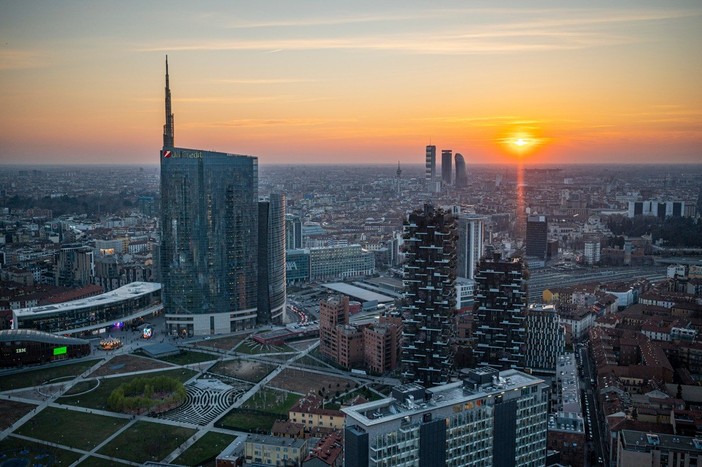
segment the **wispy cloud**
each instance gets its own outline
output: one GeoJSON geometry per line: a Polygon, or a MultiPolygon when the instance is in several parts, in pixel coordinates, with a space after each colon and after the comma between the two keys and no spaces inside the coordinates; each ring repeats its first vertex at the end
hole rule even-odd
{"type": "Polygon", "coordinates": [[[228,84],[252,84],[256,85],[261,84],[291,84],[311,82],[316,82],[317,80],[310,79],[296,78],[251,78],[247,79],[224,79],[214,80],[213,82],[228,84]]]}
{"type": "Polygon", "coordinates": [[[187,126],[194,128],[228,128],[232,127],[239,128],[259,128],[276,126],[285,127],[295,126],[300,127],[308,127],[344,123],[355,123],[357,119],[338,119],[304,118],[271,118],[267,119],[236,119],[224,121],[212,122],[200,122],[187,124],[187,126]]]}
{"type": "Polygon", "coordinates": [[[14,70],[36,68],[47,66],[45,54],[37,51],[4,48],[0,48],[0,70],[14,70]]]}
{"type": "MultiPolygon", "coordinates": [[[[275,38],[261,39],[204,40],[169,44],[167,48],[174,51],[219,51],[232,50],[272,52],[312,50],[335,50],[352,49],[424,54],[493,54],[535,51],[570,50],[640,42],[651,39],[640,33],[636,34],[623,26],[646,22],[665,21],[702,15],[700,10],[661,10],[637,11],[602,9],[563,10],[460,9],[456,10],[433,10],[404,15],[383,15],[347,17],[309,18],[263,22],[241,22],[229,26],[234,28],[289,27],[312,27],[324,24],[332,25],[346,23],[406,21],[438,17],[447,19],[446,25],[440,33],[423,31],[421,25],[416,28],[404,27],[412,33],[391,33],[392,28],[383,28],[374,33],[355,34],[348,32],[329,33],[325,36],[312,38],[286,37],[284,30],[276,33],[275,38]],[[465,21],[456,25],[456,18],[465,17],[465,21]]],[[[160,52],[166,48],[160,45],[143,50],[160,52]]]]}

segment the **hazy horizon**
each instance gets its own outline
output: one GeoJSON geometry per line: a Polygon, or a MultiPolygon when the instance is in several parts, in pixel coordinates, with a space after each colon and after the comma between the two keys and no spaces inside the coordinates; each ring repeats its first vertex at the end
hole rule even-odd
{"type": "Polygon", "coordinates": [[[444,0],[430,5],[412,0],[398,4],[265,1],[195,3],[180,1],[129,2],[91,1],[37,2],[0,2],[0,107],[0,164],[81,164],[144,163],[157,164],[164,123],[165,56],[169,57],[176,146],[256,155],[263,164],[327,164],[422,163],[426,144],[464,154],[468,164],[579,164],[596,163],[694,164],[702,162],[702,63],[689,55],[702,47],[702,4],[694,0],[631,0],[623,3],[578,0],[565,4],[542,0],[531,2],[461,2],[444,0]]]}

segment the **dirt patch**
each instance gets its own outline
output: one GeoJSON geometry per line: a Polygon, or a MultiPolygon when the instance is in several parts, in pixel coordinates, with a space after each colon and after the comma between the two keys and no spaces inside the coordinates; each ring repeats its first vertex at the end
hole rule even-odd
{"type": "Polygon", "coordinates": [[[105,363],[90,375],[94,377],[121,374],[137,371],[152,370],[166,368],[171,368],[174,366],[160,361],[153,360],[149,358],[131,355],[122,355],[117,356],[105,363]]]}
{"type": "Polygon", "coordinates": [[[284,370],[267,384],[270,386],[298,393],[305,394],[311,391],[317,393],[322,390],[324,393],[334,395],[337,391],[342,392],[355,386],[355,382],[344,378],[288,368],[284,370]]]}
{"type": "Polygon", "coordinates": [[[0,430],[4,430],[9,427],[18,420],[31,411],[36,407],[35,405],[23,403],[22,402],[7,400],[0,400],[0,430]]]}
{"type": "Polygon", "coordinates": [[[231,360],[229,361],[219,362],[210,369],[211,373],[228,376],[250,382],[255,383],[260,381],[272,371],[276,368],[274,365],[261,362],[244,360],[231,360]]]}

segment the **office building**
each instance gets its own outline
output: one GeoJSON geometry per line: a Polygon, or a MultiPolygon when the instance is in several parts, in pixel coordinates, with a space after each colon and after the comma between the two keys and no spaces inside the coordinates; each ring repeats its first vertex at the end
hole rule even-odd
{"type": "Polygon", "coordinates": [[[459,214],[457,220],[457,276],[468,279],[474,279],[476,269],[478,262],[483,255],[484,232],[486,217],[473,214],[459,214]]]}
{"type": "Polygon", "coordinates": [[[323,247],[316,247],[308,249],[309,257],[309,274],[310,280],[314,281],[338,279],[343,279],[351,277],[371,275],[375,273],[375,256],[373,252],[365,250],[358,244],[346,245],[323,247]]]}
{"type": "Polygon", "coordinates": [[[454,183],[455,187],[459,188],[463,188],[467,186],[467,175],[466,166],[464,158],[461,153],[456,153],[454,158],[455,164],[455,174],[454,183]]]}
{"type": "Polygon", "coordinates": [[[286,284],[297,284],[309,281],[310,277],[310,254],[309,250],[303,249],[286,250],[286,284]]]}
{"type": "Polygon", "coordinates": [[[534,257],[545,260],[547,251],[548,227],[546,216],[539,215],[537,216],[528,216],[526,226],[526,257],[534,257]]]}
{"type": "Polygon", "coordinates": [[[303,247],[302,221],[299,216],[290,214],[285,214],[285,230],[286,250],[295,249],[299,249],[303,247]]]}
{"type": "Polygon", "coordinates": [[[601,258],[601,244],[599,240],[593,240],[584,241],[584,250],[583,257],[585,264],[592,265],[599,263],[601,258]]]}
{"type": "Polygon", "coordinates": [[[199,335],[232,332],[253,327],[257,321],[258,281],[258,163],[257,157],[173,147],[173,125],[167,67],[166,78],[166,124],[164,128],[164,146],[160,155],[161,205],[161,231],[160,272],[167,329],[170,334],[199,335]]]}
{"type": "Polygon", "coordinates": [[[425,179],[426,191],[429,193],[439,193],[441,190],[441,180],[438,175],[437,169],[436,150],[436,146],[432,145],[427,145],[425,153],[425,179]]]}
{"type": "Polygon", "coordinates": [[[452,181],[452,150],[446,149],[442,151],[442,163],[441,167],[442,177],[442,181],[444,185],[450,185],[452,181]]]}
{"type": "Polygon", "coordinates": [[[685,217],[686,215],[685,201],[671,201],[648,200],[644,201],[628,201],[628,217],[632,218],[636,216],[655,216],[662,219],[669,217],[685,217]]]}
{"type": "Polygon", "coordinates": [[[525,324],[526,350],[525,364],[533,373],[543,375],[554,375],[559,358],[565,350],[565,328],[560,322],[559,315],[553,305],[532,304],[527,308],[525,324]]]}
{"type": "Polygon", "coordinates": [[[453,369],[453,355],[451,347],[453,333],[452,318],[455,306],[455,272],[456,248],[455,217],[443,210],[426,204],[423,209],[412,212],[404,222],[405,255],[406,259],[403,269],[404,296],[403,301],[403,322],[402,377],[405,382],[416,382],[427,387],[448,382],[453,369]]]}
{"type": "Polygon", "coordinates": [[[514,370],[498,372],[490,367],[467,371],[465,380],[426,389],[420,385],[412,383],[393,388],[392,397],[340,409],[346,414],[345,429],[345,466],[349,467],[397,465],[409,466],[465,466],[480,465],[500,467],[544,465],[546,454],[548,387],[542,379],[514,370]]]}
{"type": "Polygon", "coordinates": [[[94,252],[91,247],[80,244],[68,244],[63,246],[57,255],[55,277],[55,285],[66,287],[82,287],[93,283],[94,271],[94,252]]]}
{"type": "Polygon", "coordinates": [[[526,362],[526,317],[527,295],[526,282],[523,276],[524,265],[520,258],[502,259],[498,253],[492,258],[484,258],[480,261],[476,277],[476,294],[474,312],[475,328],[474,335],[475,339],[474,356],[478,365],[488,365],[498,369],[506,369],[511,368],[524,369],[526,362]]]}
{"type": "Polygon", "coordinates": [[[281,194],[271,193],[268,198],[259,201],[258,238],[258,272],[259,276],[258,291],[258,309],[257,320],[258,324],[282,324],[286,305],[285,222],[285,196],[281,194]]]}
{"type": "Polygon", "coordinates": [[[425,179],[427,188],[429,191],[433,190],[434,183],[436,176],[436,146],[432,145],[427,145],[425,152],[425,179]]]}

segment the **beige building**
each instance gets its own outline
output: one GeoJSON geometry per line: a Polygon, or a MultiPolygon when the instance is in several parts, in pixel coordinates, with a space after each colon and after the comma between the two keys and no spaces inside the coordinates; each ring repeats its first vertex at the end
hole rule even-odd
{"type": "Polygon", "coordinates": [[[285,438],[263,435],[249,435],[245,443],[245,461],[247,464],[260,465],[286,466],[293,467],[301,466],[303,461],[308,455],[307,441],[298,439],[285,438]]]}

